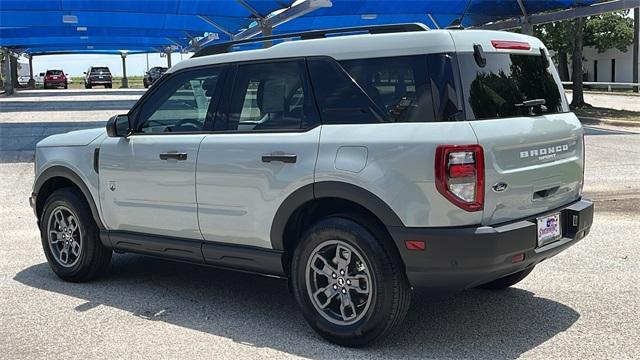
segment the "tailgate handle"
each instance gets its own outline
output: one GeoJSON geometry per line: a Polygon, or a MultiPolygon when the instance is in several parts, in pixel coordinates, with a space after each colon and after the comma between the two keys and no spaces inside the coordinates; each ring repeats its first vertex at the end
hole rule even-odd
{"type": "Polygon", "coordinates": [[[551,188],[541,190],[534,192],[533,199],[534,200],[542,199],[545,198],[549,197],[553,195],[558,191],[560,187],[556,186],[551,188]]]}

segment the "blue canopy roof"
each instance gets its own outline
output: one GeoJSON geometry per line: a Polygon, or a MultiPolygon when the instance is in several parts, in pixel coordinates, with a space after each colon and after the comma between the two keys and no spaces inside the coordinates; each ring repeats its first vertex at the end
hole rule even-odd
{"type": "MultiPolygon", "coordinates": [[[[176,50],[189,47],[191,39],[200,39],[206,36],[215,42],[226,41],[243,30],[256,25],[259,18],[267,18],[290,6],[299,4],[291,0],[158,0],[151,1],[119,0],[0,0],[0,46],[10,48],[17,52],[33,54],[56,53],[80,53],[159,52],[171,47],[176,50]]],[[[393,23],[420,22],[432,27],[445,27],[455,20],[461,21],[464,26],[472,26],[503,19],[521,16],[522,12],[517,0],[411,0],[401,1],[379,0],[331,0],[330,7],[320,8],[282,24],[274,29],[275,33],[295,32],[319,29],[393,23]]],[[[598,0],[523,0],[525,11],[531,13],[589,5],[598,0]]]]}

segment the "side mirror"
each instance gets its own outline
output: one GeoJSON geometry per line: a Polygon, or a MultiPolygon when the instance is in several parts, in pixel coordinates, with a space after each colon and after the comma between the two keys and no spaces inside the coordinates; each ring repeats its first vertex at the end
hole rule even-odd
{"type": "Polygon", "coordinates": [[[87,73],[88,72],[84,72],[82,73],[86,75],[87,73]]]}
{"type": "Polygon", "coordinates": [[[110,118],[107,122],[106,127],[107,135],[110,137],[127,137],[130,133],[130,128],[128,116],[126,115],[116,115],[110,118]]]}

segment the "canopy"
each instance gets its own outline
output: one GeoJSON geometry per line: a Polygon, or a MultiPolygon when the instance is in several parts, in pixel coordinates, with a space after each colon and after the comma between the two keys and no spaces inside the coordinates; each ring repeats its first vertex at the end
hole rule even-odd
{"type": "Polygon", "coordinates": [[[232,0],[162,0],[146,1],[124,0],[0,0],[0,47],[9,48],[17,53],[38,54],[63,53],[126,53],[179,51],[188,48],[198,40],[202,43],[214,43],[257,34],[261,24],[273,27],[274,34],[309,30],[391,23],[421,22],[432,28],[444,27],[457,20],[467,27],[538,12],[590,5],[598,0],[409,0],[405,1],[377,0],[232,0]]]}

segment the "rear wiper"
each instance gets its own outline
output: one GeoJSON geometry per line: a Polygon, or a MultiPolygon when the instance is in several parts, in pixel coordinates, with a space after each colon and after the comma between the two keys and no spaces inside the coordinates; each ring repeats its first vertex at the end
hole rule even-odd
{"type": "Polygon", "coordinates": [[[515,107],[532,107],[536,106],[545,105],[546,104],[546,100],[544,99],[530,99],[532,100],[528,100],[521,102],[523,103],[514,104],[515,107]]]}

